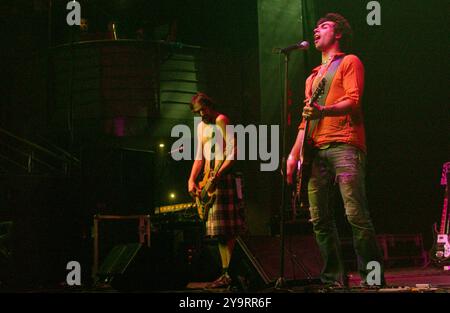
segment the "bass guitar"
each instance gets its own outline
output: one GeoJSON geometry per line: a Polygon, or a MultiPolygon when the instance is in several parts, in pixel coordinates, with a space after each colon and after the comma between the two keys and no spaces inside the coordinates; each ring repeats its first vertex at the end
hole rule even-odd
{"type": "Polygon", "coordinates": [[[228,154],[226,152],[223,158],[215,167],[211,172],[210,168],[205,172],[202,180],[198,183],[200,190],[197,194],[192,194],[196,204],[199,217],[204,221],[207,221],[210,209],[213,205],[216,199],[217,192],[216,187],[216,183],[212,179],[220,169],[225,161],[228,154]]]}

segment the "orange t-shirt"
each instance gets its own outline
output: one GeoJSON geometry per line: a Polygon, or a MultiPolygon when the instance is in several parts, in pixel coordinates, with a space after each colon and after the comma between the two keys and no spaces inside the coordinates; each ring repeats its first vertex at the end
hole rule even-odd
{"type": "MultiPolygon", "coordinates": [[[[313,142],[316,147],[335,142],[340,142],[354,145],[366,153],[366,147],[365,132],[361,104],[364,86],[364,68],[362,63],[358,57],[354,55],[346,55],[337,69],[332,81],[329,91],[325,100],[325,106],[334,104],[347,99],[354,99],[354,105],[352,109],[348,114],[339,116],[326,116],[317,123],[312,135],[313,142]]],[[[305,102],[308,102],[312,95],[313,83],[315,87],[318,82],[314,80],[319,72],[321,65],[313,69],[312,74],[306,79],[305,94],[305,102]]],[[[304,128],[304,119],[298,128],[304,128]]]]}

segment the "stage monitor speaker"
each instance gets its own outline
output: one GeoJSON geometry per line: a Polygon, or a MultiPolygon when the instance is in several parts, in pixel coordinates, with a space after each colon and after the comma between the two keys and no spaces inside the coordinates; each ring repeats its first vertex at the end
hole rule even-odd
{"type": "Polygon", "coordinates": [[[186,267],[165,255],[153,249],[138,243],[129,243],[115,246],[107,256],[101,266],[97,275],[98,279],[96,285],[108,284],[115,289],[121,291],[169,290],[178,289],[183,288],[187,283],[187,278],[186,267]]]}
{"type": "MultiPolygon", "coordinates": [[[[249,292],[265,289],[272,287],[280,276],[280,238],[268,236],[251,236],[247,237],[238,237],[229,267],[229,271],[234,287],[244,291],[249,292]]],[[[284,278],[288,285],[316,283],[319,281],[320,272],[323,264],[318,247],[313,236],[295,236],[286,236],[285,247],[284,278]]]]}

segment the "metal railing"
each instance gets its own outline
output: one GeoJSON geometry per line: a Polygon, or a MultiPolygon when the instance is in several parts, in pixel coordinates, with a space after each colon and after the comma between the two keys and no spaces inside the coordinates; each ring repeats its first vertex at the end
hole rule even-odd
{"type": "Polygon", "coordinates": [[[8,174],[15,174],[18,172],[22,174],[55,175],[69,175],[71,168],[80,168],[80,160],[64,150],[52,144],[47,142],[48,148],[14,134],[7,130],[0,128],[0,163],[4,172],[8,174]]]}

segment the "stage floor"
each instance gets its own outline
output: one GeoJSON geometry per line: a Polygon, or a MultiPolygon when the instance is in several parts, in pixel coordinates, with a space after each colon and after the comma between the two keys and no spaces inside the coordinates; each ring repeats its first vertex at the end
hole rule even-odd
{"type": "MultiPolygon", "coordinates": [[[[437,267],[431,265],[426,267],[392,268],[386,270],[385,276],[387,284],[386,288],[363,288],[359,286],[360,279],[357,273],[350,273],[349,278],[350,288],[329,288],[313,282],[309,284],[303,281],[298,284],[292,281],[287,281],[286,287],[280,290],[270,287],[254,291],[251,293],[269,293],[273,292],[280,293],[325,293],[329,292],[334,293],[416,293],[450,293],[450,271],[444,270],[443,266],[437,267]]],[[[62,285],[55,287],[13,288],[0,288],[0,292],[25,293],[123,293],[107,285],[94,287],[73,287],[62,285]]],[[[236,288],[223,288],[211,289],[207,288],[208,282],[189,282],[185,288],[181,288],[174,290],[150,290],[128,291],[134,293],[210,293],[244,293],[236,288]]]]}
{"type": "MultiPolygon", "coordinates": [[[[302,283],[298,285],[293,282],[287,282],[288,287],[282,290],[275,290],[273,287],[259,291],[264,293],[269,292],[307,293],[340,292],[345,293],[349,292],[364,293],[381,293],[400,292],[405,293],[428,292],[450,293],[450,271],[445,271],[443,267],[430,266],[424,267],[395,268],[387,269],[385,275],[387,286],[383,288],[363,288],[359,286],[360,282],[360,278],[358,273],[353,272],[349,274],[349,288],[328,288],[321,285],[313,283],[309,284],[302,283]]],[[[227,289],[218,289],[216,290],[204,288],[208,283],[194,282],[187,285],[187,289],[181,292],[240,292],[227,289]]]]}

